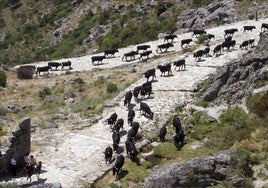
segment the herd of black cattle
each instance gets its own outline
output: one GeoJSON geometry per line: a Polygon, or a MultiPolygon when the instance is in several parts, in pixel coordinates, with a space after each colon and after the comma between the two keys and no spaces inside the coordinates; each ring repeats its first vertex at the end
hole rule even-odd
{"type": "MultiPolygon", "coordinates": [[[[126,106],[128,110],[128,118],[127,116],[128,123],[131,127],[127,133],[127,138],[125,142],[125,146],[127,157],[129,157],[131,161],[137,162],[138,151],[135,146],[135,142],[142,137],[138,133],[139,129],[141,128],[138,122],[134,121],[135,115],[131,101],[133,96],[135,101],[140,103],[140,111],[146,118],[153,119],[154,114],[151,110],[148,104],[142,101],[147,94],[149,98],[152,93],[152,85],[153,81],[156,77],[156,69],[149,69],[143,74],[147,81],[141,85],[134,88],[132,92],[130,89],[125,95],[124,100],[124,106],[126,106]],[[152,81],[149,81],[150,77],[152,81]]],[[[117,119],[117,115],[115,111],[107,120],[108,124],[112,132],[112,138],[113,142],[112,147],[107,147],[104,152],[106,162],[113,163],[113,151],[119,154],[113,166],[113,174],[117,178],[124,164],[125,158],[122,154],[123,149],[119,147],[120,139],[121,135],[119,130],[123,129],[124,122],[123,118],[117,119]]],[[[224,37],[224,41],[213,49],[213,55],[216,55],[224,50],[231,51],[236,44],[236,41],[232,39],[234,33],[239,31],[236,28],[225,30],[224,37]]],[[[181,122],[178,115],[173,115],[173,125],[175,132],[173,139],[176,147],[181,147],[185,142],[185,135],[181,125],[181,122]]],[[[153,52],[149,50],[150,46],[148,45],[138,45],[136,51],[132,51],[124,54],[122,60],[126,60],[130,55],[130,60],[135,59],[135,55],[139,54],[140,49],[141,50],[140,57],[141,59],[147,51],[146,57],[153,52]]],[[[174,35],[167,35],[163,40],[169,42],[157,46],[157,51],[166,52],[168,48],[173,46],[173,40],[178,36],[174,35]],[[161,51],[162,47],[166,50],[161,51]]],[[[158,65],[157,67],[160,71],[162,76],[171,75],[171,63],[164,65],[158,65]]],[[[119,50],[113,50],[109,51],[105,51],[105,55],[92,57],[92,62],[100,60],[101,61],[109,55],[109,57],[114,57],[114,54],[119,50]],[[99,57],[103,58],[98,59],[99,57]]],[[[204,55],[208,57],[210,51],[209,46],[203,50],[196,51],[193,56],[198,60],[204,55]]],[[[250,39],[242,42],[238,47],[242,49],[245,49],[254,47],[254,39],[250,39]]],[[[208,41],[214,38],[214,34],[208,34],[203,30],[194,30],[192,36],[194,37],[198,37],[203,34],[207,35],[208,41]]],[[[166,141],[165,137],[167,132],[166,126],[164,124],[159,131],[159,139],[162,143],[166,141]]],[[[174,68],[179,67],[179,70],[186,68],[185,59],[180,59],[173,62],[174,68]]],[[[181,41],[181,47],[183,48],[194,40],[190,39],[185,39],[181,41]]],[[[250,31],[257,28],[254,26],[244,26],[243,32],[250,31]]],[[[263,32],[268,28],[268,24],[262,24],[261,29],[263,32]]]]}
{"type": "MultiPolygon", "coordinates": [[[[154,115],[147,103],[140,101],[147,95],[149,98],[152,93],[152,85],[153,81],[156,77],[156,69],[150,69],[145,72],[144,75],[147,80],[145,83],[140,86],[135,87],[133,91],[128,91],[125,96],[124,104],[128,109],[128,124],[132,127],[128,131],[125,145],[127,156],[133,161],[137,161],[138,152],[135,146],[135,142],[138,138],[139,140],[138,131],[140,127],[139,122],[133,121],[135,117],[135,112],[132,107],[131,102],[132,97],[140,103],[140,112],[146,117],[152,120],[154,115]],[[138,98],[140,94],[142,98],[138,98]],[[152,77],[151,81],[148,80],[152,77]]],[[[118,175],[124,164],[125,157],[121,154],[124,150],[119,145],[122,134],[120,131],[123,129],[124,122],[123,118],[117,118],[117,114],[113,113],[107,120],[108,123],[112,132],[113,148],[109,147],[106,148],[104,153],[106,162],[113,163],[113,151],[119,154],[113,167],[113,172],[118,179],[118,175]]],[[[229,51],[233,50],[236,44],[236,40],[233,39],[233,34],[239,30],[234,28],[232,29],[228,29],[224,31],[224,41],[220,44],[216,45],[212,55],[218,56],[223,50],[229,51]]],[[[131,61],[137,59],[144,60],[143,57],[147,60],[152,52],[150,45],[138,45],[136,50],[125,53],[122,58],[122,61],[131,61]]],[[[174,144],[178,147],[182,146],[185,141],[185,135],[182,128],[180,118],[176,115],[173,116],[173,125],[175,129],[174,144]]],[[[66,65],[71,70],[71,61],[61,63],[57,62],[48,62],[48,65],[44,67],[37,67],[37,74],[43,72],[47,72],[52,69],[57,70],[61,66],[63,70],[66,65]]],[[[173,40],[178,36],[171,34],[164,37],[164,43],[157,46],[156,53],[166,53],[170,47],[174,47],[173,40]]],[[[92,56],[91,59],[93,65],[101,63],[105,59],[115,57],[115,53],[119,53],[118,49],[104,51],[104,55],[100,56],[92,56]]],[[[210,57],[210,48],[209,46],[204,49],[193,52],[193,56],[198,62],[203,56],[210,57]]],[[[162,76],[171,75],[171,62],[165,65],[158,65],[157,67],[160,71],[162,76]]],[[[216,37],[212,34],[208,34],[205,30],[194,30],[192,36],[193,37],[199,37],[203,34],[209,41],[216,37]]],[[[240,43],[239,48],[246,49],[254,47],[254,39],[249,39],[240,43]]],[[[180,59],[173,62],[174,70],[177,66],[180,70],[186,68],[185,59],[180,59]]],[[[159,138],[161,142],[165,142],[165,135],[168,133],[165,125],[159,131],[159,138]]],[[[181,47],[184,48],[188,47],[193,40],[192,38],[181,40],[181,47]]],[[[243,26],[243,32],[250,31],[257,28],[254,26],[243,26]]],[[[261,33],[268,30],[268,24],[263,23],[261,26],[261,33]]]]}
{"type": "MultiPolygon", "coordinates": [[[[233,39],[233,34],[239,30],[235,28],[230,29],[225,29],[224,40],[221,44],[216,45],[213,50],[212,55],[219,56],[221,52],[225,50],[229,51],[233,50],[236,44],[236,40],[233,39]]],[[[123,54],[122,61],[132,61],[136,59],[146,61],[152,53],[151,46],[145,44],[143,45],[138,45],[136,48],[138,49],[123,54]]],[[[63,70],[65,66],[70,68],[68,69],[72,69],[71,64],[71,60],[66,62],[48,62],[48,66],[37,67],[36,72],[37,75],[40,75],[40,73],[47,73],[51,70],[57,70],[61,66],[63,70]]],[[[169,49],[174,47],[173,41],[178,35],[171,34],[164,37],[164,43],[157,45],[156,53],[166,53],[169,49]]],[[[105,50],[103,55],[92,56],[91,59],[92,65],[102,64],[104,59],[114,58],[116,53],[120,51],[117,49],[112,49],[110,50],[105,50]]],[[[202,34],[207,39],[208,43],[216,36],[213,34],[209,34],[204,30],[193,30],[192,37],[200,37],[202,34]]],[[[198,61],[204,56],[208,57],[210,52],[210,46],[205,48],[197,51],[193,53],[193,57],[198,61]]],[[[255,40],[253,39],[249,39],[242,42],[239,46],[239,48],[244,49],[253,48],[255,40]]],[[[183,49],[189,47],[193,40],[192,38],[181,39],[181,46],[183,49]]],[[[254,26],[243,26],[243,32],[250,31],[257,28],[254,26]]],[[[268,24],[262,22],[260,33],[265,32],[268,28],[268,24]]],[[[175,67],[176,65],[175,61],[174,63],[175,67]]]]}

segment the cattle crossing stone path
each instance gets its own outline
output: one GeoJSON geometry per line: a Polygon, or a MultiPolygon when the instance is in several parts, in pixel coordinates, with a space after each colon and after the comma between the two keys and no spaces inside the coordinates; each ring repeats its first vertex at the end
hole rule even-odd
{"type": "MultiPolygon", "coordinates": [[[[127,110],[123,103],[123,99],[124,93],[145,82],[146,78],[141,78],[111,101],[112,105],[107,105],[104,109],[103,113],[98,122],[91,126],[80,130],[72,130],[61,132],[50,132],[51,145],[36,149],[35,154],[38,160],[43,161],[43,172],[40,177],[47,183],[61,182],[62,187],[83,187],[85,182],[93,183],[96,179],[100,177],[112,167],[112,164],[108,165],[105,162],[103,153],[105,148],[112,143],[112,135],[107,124],[106,120],[113,112],[117,112],[119,118],[123,118],[125,122],[124,127],[126,131],[130,128],[127,124],[127,110]]],[[[189,52],[184,53],[180,55],[174,52],[182,52],[180,41],[187,38],[192,38],[191,33],[185,33],[175,38],[172,50],[173,55],[161,58],[151,59],[144,63],[144,71],[150,68],[156,68],[156,79],[153,83],[153,92],[152,96],[144,101],[149,105],[155,114],[153,120],[149,120],[139,113],[139,103],[131,99],[136,113],[135,121],[139,122],[144,131],[149,131],[159,129],[159,121],[165,121],[170,115],[174,114],[176,106],[181,105],[190,104],[193,100],[193,90],[196,83],[201,82],[211,74],[215,73],[218,68],[233,60],[242,58],[243,54],[247,53],[247,50],[241,50],[237,44],[231,52],[224,51],[219,57],[202,57],[202,60],[198,62],[193,58],[193,54],[189,52]],[[155,67],[159,64],[164,63],[186,57],[186,70],[180,71],[176,71],[172,65],[172,76],[160,77],[160,71],[155,67]]],[[[245,40],[255,38],[255,46],[259,38],[259,33],[255,31],[251,32],[242,32],[243,25],[254,25],[260,30],[261,23],[267,23],[268,19],[256,21],[248,20],[240,22],[208,29],[205,31],[215,35],[215,39],[211,39],[211,52],[215,46],[223,41],[224,29],[236,28],[240,31],[234,34],[234,38],[239,45],[245,40]]],[[[135,45],[120,49],[115,58],[105,59],[102,65],[94,66],[98,68],[109,68],[127,64],[132,65],[138,62],[138,60],[127,62],[121,60],[123,54],[136,49],[135,45]]],[[[91,63],[91,55],[82,57],[63,59],[58,62],[70,60],[72,62],[73,71],[91,71],[94,67],[91,63]]],[[[156,52],[157,45],[165,42],[163,38],[158,40],[145,43],[151,45],[154,56],[160,56],[156,52]]],[[[32,134],[32,141],[38,143],[39,135],[32,134]]],[[[120,144],[123,148],[126,135],[121,138],[120,144]]],[[[196,50],[205,48],[205,46],[199,46],[196,50]]],[[[44,65],[48,62],[41,62],[37,65],[44,65]]],[[[211,115],[217,116],[213,109],[211,115]]],[[[37,181],[34,177],[32,181],[37,181]]]]}

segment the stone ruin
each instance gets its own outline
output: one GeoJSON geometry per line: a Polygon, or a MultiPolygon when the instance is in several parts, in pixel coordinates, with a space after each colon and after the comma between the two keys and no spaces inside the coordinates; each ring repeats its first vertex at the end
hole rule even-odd
{"type": "Polygon", "coordinates": [[[18,124],[18,128],[11,133],[13,134],[9,136],[8,141],[8,142],[4,144],[6,145],[0,146],[0,177],[2,177],[10,173],[10,164],[9,162],[13,154],[17,162],[17,167],[20,168],[25,164],[24,157],[30,153],[31,143],[31,134],[30,130],[31,126],[30,118],[26,117],[18,124]]]}

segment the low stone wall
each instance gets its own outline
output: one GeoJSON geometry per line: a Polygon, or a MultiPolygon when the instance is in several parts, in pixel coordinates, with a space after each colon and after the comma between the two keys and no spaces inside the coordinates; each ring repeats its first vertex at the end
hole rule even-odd
{"type": "Polygon", "coordinates": [[[14,156],[17,162],[17,166],[19,167],[23,167],[24,163],[25,165],[24,157],[30,153],[31,143],[30,139],[31,135],[30,131],[31,125],[30,118],[27,117],[22,120],[18,125],[18,129],[12,132],[12,134],[9,138],[9,139],[8,143],[0,148],[0,177],[2,177],[7,174],[10,173],[10,166],[9,162],[12,156],[14,156]]]}

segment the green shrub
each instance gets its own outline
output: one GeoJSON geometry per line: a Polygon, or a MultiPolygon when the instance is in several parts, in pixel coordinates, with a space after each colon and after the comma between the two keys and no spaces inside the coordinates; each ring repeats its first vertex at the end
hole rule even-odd
{"type": "Polygon", "coordinates": [[[247,177],[251,177],[253,175],[253,171],[252,170],[250,167],[251,162],[252,160],[248,151],[240,149],[236,151],[231,157],[231,161],[235,167],[236,165],[237,167],[237,163],[239,163],[239,167],[240,166],[243,168],[241,169],[243,174],[247,177]]]}
{"type": "Polygon", "coordinates": [[[5,116],[7,112],[5,108],[0,107],[0,116],[5,116]]]}
{"type": "Polygon", "coordinates": [[[47,95],[51,95],[51,89],[47,87],[43,88],[40,92],[39,90],[39,96],[41,99],[45,99],[43,98],[47,95]]]}
{"type": "Polygon", "coordinates": [[[109,82],[107,83],[106,92],[109,93],[114,93],[118,91],[118,88],[116,84],[109,82]]]}
{"type": "Polygon", "coordinates": [[[251,133],[259,127],[260,122],[256,118],[251,115],[246,113],[242,108],[237,107],[226,110],[222,113],[219,118],[220,121],[208,135],[207,135],[210,139],[209,141],[204,144],[209,148],[220,150],[226,149],[229,148],[235,144],[233,143],[239,142],[244,139],[248,139],[250,137],[251,133]]]}
{"type": "Polygon", "coordinates": [[[176,153],[178,152],[176,146],[175,147],[174,143],[169,143],[165,142],[167,143],[162,143],[155,147],[154,150],[153,155],[157,157],[171,159],[176,157],[176,153]]]}
{"type": "Polygon", "coordinates": [[[199,36],[197,42],[197,44],[203,44],[205,41],[206,40],[208,39],[207,35],[203,35],[203,34],[199,36]]]}
{"type": "Polygon", "coordinates": [[[264,117],[263,118],[268,116],[268,91],[267,91],[263,94],[258,94],[251,96],[248,97],[246,103],[248,108],[250,112],[254,113],[260,117],[264,117]]]}
{"type": "Polygon", "coordinates": [[[2,71],[0,71],[0,86],[2,87],[6,87],[7,82],[7,78],[6,74],[2,71]]]}
{"type": "Polygon", "coordinates": [[[17,78],[22,79],[32,79],[35,71],[35,66],[30,66],[30,65],[28,66],[22,66],[17,69],[17,78]]]}

